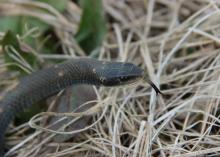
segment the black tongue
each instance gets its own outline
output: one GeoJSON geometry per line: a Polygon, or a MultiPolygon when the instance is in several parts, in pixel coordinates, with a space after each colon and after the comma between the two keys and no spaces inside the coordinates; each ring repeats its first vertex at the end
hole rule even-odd
{"type": "Polygon", "coordinates": [[[151,80],[148,80],[148,82],[154,89],[157,95],[158,95],[158,93],[162,95],[164,95],[158,88],[151,80]]]}

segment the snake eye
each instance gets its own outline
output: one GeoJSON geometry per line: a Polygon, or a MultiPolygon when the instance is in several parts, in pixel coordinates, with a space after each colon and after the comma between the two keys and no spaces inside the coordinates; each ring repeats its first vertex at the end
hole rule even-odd
{"type": "Polygon", "coordinates": [[[108,86],[115,86],[127,84],[132,83],[137,81],[140,77],[134,76],[121,76],[117,77],[113,77],[109,78],[102,79],[104,78],[100,78],[100,82],[101,81],[103,85],[108,86]]]}
{"type": "Polygon", "coordinates": [[[119,78],[120,82],[121,85],[130,83],[134,82],[141,77],[137,76],[131,75],[129,76],[122,76],[119,78]]]}
{"type": "MultiPolygon", "coordinates": [[[[137,66],[133,64],[129,63],[115,62],[104,62],[106,63],[95,67],[95,76],[98,77],[99,82],[100,80],[100,85],[109,86],[115,86],[127,84],[136,82],[138,79],[142,78],[143,74],[143,70],[137,66]]],[[[92,64],[91,66],[93,66],[92,64]]]]}

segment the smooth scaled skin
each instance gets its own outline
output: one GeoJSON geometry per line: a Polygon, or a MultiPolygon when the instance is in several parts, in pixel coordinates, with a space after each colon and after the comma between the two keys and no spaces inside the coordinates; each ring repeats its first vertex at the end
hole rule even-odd
{"type": "Polygon", "coordinates": [[[4,139],[5,133],[9,125],[17,113],[19,113],[30,107],[33,104],[41,100],[53,95],[57,93],[61,90],[69,86],[76,84],[88,84],[100,86],[117,86],[132,83],[143,77],[143,70],[135,65],[131,63],[115,62],[99,61],[94,59],[86,58],[80,58],[67,61],[49,68],[44,69],[33,73],[32,74],[21,79],[11,92],[7,93],[5,97],[0,102],[0,157],[4,157],[4,139]]]}

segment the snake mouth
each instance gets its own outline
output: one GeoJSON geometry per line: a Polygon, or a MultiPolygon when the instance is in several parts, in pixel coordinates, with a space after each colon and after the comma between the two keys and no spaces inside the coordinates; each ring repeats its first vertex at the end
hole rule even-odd
{"type": "Polygon", "coordinates": [[[136,83],[137,81],[142,79],[142,76],[138,75],[131,75],[127,76],[116,76],[109,78],[104,78],[106,79],[102,78],[100,79],[103,85],[108,86],[118,86],[132,84],[136,83]]]}
{"type": "Polygon", "coordinates": [[[97,75],[100,81],[100,84],[106,86],[119,86],[134,83],[138,81],[139,79],[143,78],[143,73],[144,75],[143,69],[131,63],[115,62],[104,62],[106,63],[101,66],[96,66],[97,75]]]}

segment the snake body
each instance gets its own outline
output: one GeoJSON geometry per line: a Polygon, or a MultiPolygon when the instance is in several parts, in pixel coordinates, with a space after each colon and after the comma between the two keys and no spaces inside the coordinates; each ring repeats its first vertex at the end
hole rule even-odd
{"type": "Polygon", "coordinates": [[[143,77],[143,70],[135,65],[131,63],[115,62],[99,61],[94,59],[84,58],[80,58],[67,61],[56,65],[33,73],[21,79],[17,85],[13,90],[6,94],[3,100],[0,101],[0,157],[4,157],[4,141],[5,133],[11,121],[12,121],[16,114],[22,112],[33,104],[57,93],[61,90],[69,86],[76,84],[90,84],[100,86],[116,86],[131,83],[143,77]]]}

